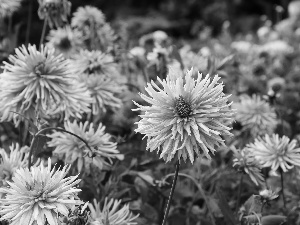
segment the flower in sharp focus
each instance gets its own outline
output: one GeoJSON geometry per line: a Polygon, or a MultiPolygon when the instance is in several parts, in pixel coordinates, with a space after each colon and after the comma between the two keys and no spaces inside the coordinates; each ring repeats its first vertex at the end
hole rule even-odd
{"type": "Polygon", "coordinates": [[[57,53],[61,53],[63,54],[65,58],[69,58],[76,54],[79,50],[83,43],[82,42],[82,38],[80,34],[77,30],[72,30],[71,27],[67,26],[63,28],[59,28],[56,30],[51,30],[47,38],[48,42],[47,45],[55,49],[57,53]]]}
{"type": "Polygon", "coordinates": [[[183,158],[185,162],[187,158],[193,163],[196,154],[198,157],[204,155],[211,159],[210,153],[214,153],[219,146],[225,142],[220,135],[226,135],[231,136],[229,124],[232,122],[233,111],[229,107],[228,98],[231,96],[226,96],[223,92],[223,84],[218,82],[220,78],[216,75],[211,82],[209,74],[204,79],[200,73],[197,80],[192,79],[192,69],[187,72],[185,76],[174,79],[170,79],[171,75],[169,73],[166,80],[157,79],[159,83],[157,86],[153,81],[149,83],[146,90],[150,96],[141,94],[142,99],[149,103],[149,106],[143,106],[135,103],[139,108],[133,110],[140,110],[145,113],[140,116],[142,119],[137,123],[138,125],[136,132],[143,134],[148,138],[147,147],[151,152],[156,149],[160,152],[160,157],[168,162],[174,157],[179,160],[183,158]],[[159,86],[163,87],[162,90],[159,86]]]}
{"type": "Polygon", "coordinates": [[[275,199],[279,196],[278,193],[275,192],[271,190],[265,189],[261,191],[260,190],[259,194],[261,197],[263,202],[267,202],[271,201],[275,199]]]}
{"type": "Polygon", "coordinates": [[[75,205],[81,204],[81,201],[77,197],[77,193],[81,191],[81,190],[74,187],[81,181],[76,178],[78,176],[65,177],[71,167],[65,165],[62,169],[55,171],[55,168],[51,169],[51,161],[49,157],[48,162],[48,167],[44,167],[43,165],[31,167],[31,171],[27,168],[21,168],[16,171],[14,177],[12,178],[12,182],[8,182],[9,187],[5,188],[0,188],[0,193],[5,194],[5,197],[1,199],[0,210],[1,220],[8,220],[13,225],[25,224],[30,225],[35,224],[40,225],[44,225],[47,221],[49,225],[58,225],[58,215],[60,214],[66,216],[68,215],[70,209],[75,205]]]}
{"type": "Polygon", "coordinates": [[[236,121],[240,122],[243,127],[243,131],[249,131],[255,138],[259,135],[267,134],[271,134],[275,128],[277,123],[275,111],[268,103],[259,96],[255,95],[251,97],[243,94],[240,98],[240,102],[234,103],[233,107],[236,111],[235,117],[236,121]]]}
{"type": "Polygon", "coordinates": [[[89,208],[91,212],[91,220],[90,224],[93,225],[111,224],[112,225],[135,225],[138,223],[133,221],[140,215],[135,216],[130,212],[129,205],[125,205],[121,207],[120,208],[121,200],[117,200],[111,199],[109,202],[107,198],[106,197],[103,207],[101,208],[99,203],[95,200],[94,199],[94,204],[89,203],[89,208]]]}
{"type": "Polygon", "coordinates": [[[3,185],[7,186],[7,181],[10,181],[16,170],[23,167],[27,167],[28,163],[28,159],[29,151],[28,153],[29,148],[28,146],[24,146],[20,148],[18,144],[12,144],[9,149],[10,149],[10,153],[8,154],[4,149],[0,149],[0,157],[1,155],[0,162],[0,187],[3,185]]]}
{"type": "Polygon", "coordinates": [[[71,2],[70,2],[66,0],[38,0],[39,4],[38,14],[40,19],[47,20],[48,23],[51,28],[56,27],[60,27],[65,23],[67,22],[67,16],[70,14],[71,10],[71,2]]]}
{"type": "Polygon", "coordinates": [[[233,167],[237,166],[239,170],[249,175],[250,179],[257,185],[261,184],[264,182],[264,178],[261,172],[261,166],[260,164],[251,153],[251,152],[246,149],[241,149],[243,150],[238,150],[234,151],[235,153],[235,157],[233,160],[233,167]]]}
{"type": "Polygon", "coordinates": [[[271,167],[272,170],[275,171],[279,168],[281,168],[283,172],[287,172],[290,168],[291,169],[295,166],[300,166],[300,149],[297,145],[297,141],[295,140],[290,141],[290,139],[285,136],[281,137],[277,134],[273,134],[272,136],[266,135],[263,137],[259,137],[255,139],[254,143],[248,144],[246,147],[255,157],[260,163],[264,167],[271,167]]]}
{"type": "Polygon", "coordinates": [[[0,0],[0,18],[3,18],[11,16],[11,15],[21,7],[21,4],[22,0],[13,0],[15,1],[7,0],[0,0]]]}
{"type": "Polygon", "coordinates": [[[42,47],[41,51],[38,51],[35,46],[29,45],[28,49],[24,46],[16,50],[16,55],[9,58],[10,63],[5,62],[4,71],[0,76],[0,112],[3,120],[8,120],[13,119],[18,125],[20,117],[10,111],[18,112],[27,118],[35,120],[37,112],[41,117],[57,117],[63,114],[67,117],[71,116],[80,118],[82,113],[90,111],[89,106],[92,101],[85,86],[75,79],[78,75],[69,70],[69,61],[64,59],[62,55],[56,56],[54,54],[55,49],[46,47],[42,47]]]}
{"type": "Polygon", "coordinates": [[[111,141],[111,135],[105,132],[105,127],[100,124],[97,129],[94,130],[93,123],[90,124],[86,121],[84,124],[80,122],[79,125],[75,120],[72,124],[69,120],[65,124],[65,129],[70,132],[74,133],[83,139],[87,142],[91,149],[91,151],[86,145],[86,144],[76,137],[70,134],[62,132],[56,131],[52,134],[48,135],[52,140],[47,144],[51,147],[56,147],[53,153],[63,158],[66,163],[70,164],[77,163],[78,172],[82,171],[84,168],[86,173],[89,173],[91,164],[97,167],[101,170],[104,164],[112,163],[112,159],[115,158],[122,160],[123,156],[117,149],[117,143],[111,141]]]}
{"type": "Polygon", "coordinates": [[[122,101],[120,98],[120,94],[122,93],[122,89],[120,85],[115,80],[111,79],[106,76],[91,75],[89,76],[80,76],[80,80],[85,84],[93,100],[92,107],[92,112],[94,115],[98,115],[105,112],[107,108],[120,108],[122,105],[122,101]]]}

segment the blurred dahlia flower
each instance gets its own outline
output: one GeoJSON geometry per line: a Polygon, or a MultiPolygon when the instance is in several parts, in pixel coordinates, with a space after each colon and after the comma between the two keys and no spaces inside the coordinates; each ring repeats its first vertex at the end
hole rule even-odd
{"type": "Polygon", "coordinates": [[[13,13],[18,10],[21,6],[21,4],[22,0],[0,0],[0,18],[3,18],[7,17],[12,16],[13,13]]]}
{"type": "Polygon", "coordinates": [[[257,185],[261,184],[264,182],[264,178],[261,172],[261,166],[259,162],[255,158],[252,154],[251,152],[246,149],[241,149],[243,150],[236,150],[234,151],[235,155],[234,154],[235,158],[233,160],[233,167],[237,166],[239,170],[249,175],[250,179],[257,185]]]}
{"type": "Polygon", "coordinates": [[[51,48],[55,48],[56,52],[59,53],[63,54],[65,58],[69,58],[76,54],[79,50],[83,43],[82,38],[80,34],[77,30],[72,30],[71,27],[67,26],[63,28],[59,28],[56,30],[51,30],[47,38],[48,42],[47,45],[51,48]]]}
{"type": "Polygon", "coordinates": [[[117,200],[111,199],[109,202],[106,198],[103,206],[101,210],[100,204],[94,198],[94,204],[89,203],[89,208],[91,212],[91,215],[90,213],[91,218],[90,225],[100,225],[104,224],[119,225],[135,225],[138,223],[133,221],[140,215],[138,215],[134,216],[130,211],[129,209],[129,205],[125,205],[121,208],[120,209],[121,200],[117,200]]]}
{"type": "Polygon", "coordinates": [[[296,146],[298,141],[294,140],[290,141],[289,137],[284,136],[280,138],[278,134],[274,134],[271,136],[267,135],[263,138],[259,136],[253,143],[246,145],[247,149],[251,152],[260,163],[264,167],[271,167],[272,170],[275,171],[279,168],[281,168],[283,172],[287,172],[287,170],[291,169],[295,166],[300,166],[300,148],[296,146]]]}
{"type": "Polygon", "coordinates": [[[149,95],[140,94],[143,100],[150,104],[149,106],[143,106],[133,102],[139,107],[133,111],[141,110],[145,113],[139,117],[143,118],[137,123],[138,127],[135,131],[145,135],[148,139],[147,144],[147,148],[151,151],[158,149],[161,158],[168,162],[175,157],[180,161],[181,157],[186,161],[187,157],[193,163],[195,158],[195,154],[199,157],[203,155],[211,159],[210,153],[215,153],[217,147],[221,145],[224,141],[220,135],[226,135],[231,136],[229,124],[232,122],[233,111],[229,107],[231,103],[227,103],[230,96],[226,96],[223,92],[223,84],[218,82],[220,78],[216,75],[211,82],[209,75],[202,79],[202,74],[198,74],[198,80],[192,79],[193,69],[187,71],[186,76],[175,79],[171,79],[172,75],[169,73],[164,81],[157,77],[158,85],[151,81],[146,89],[149,95]]]}
{"type": "Polygon", "coordinates": [[[9,155],[5,150],[0,148],[0,157],[1,155],[0,162],[0,187],[4,185],[5,186],[7,185],[7,181],[10,181],[16,170],[23,167],[27,167],[28,163],[28,159],[29,151],[28,153],[29,148],[28,146],[24,146],[20,148],[18,142],[17,144],[13,144],[9,147],[10,151],[9,155]]]}
{"type": "Polygon", "coordinates": [[[88,49],[99,49],[103,51],[107,51],[111,49],[116,38],[115,34],[110,25],[106,22],[104,14],[100,10],[95,7],[89,6],[79,7],[73,16],[71,23],[72,27],[76,28],[82,33],[85,38],[88,49]]]}
{"type": "Polygon", "coordinates": [[[38,14],[40,19],[44,20],[45,19],[47,20],[49,25],[51,28],[56,27],[60,27],[65,23],[67,22],[67,16],[70,14],[71,10],[71,2],[70,2],[66,0],[38,0],[39,4],[38,14]]]}
{"type": "Polygon", "coordinates": [[[112,159],[115,158],[122,160],[123,156],[117,149],[117,143],[111,141],[111,135],[105,132],[105,127],[100,123],[97,129],[94,129],[93,124],[86,121],[84,124],[80,122],[79,125],[75,120],[72,124],[70,121],[65,121],[65,129],[70,132],[74,133],[84,139],[88,144],[92,150],[92,151],[78,138],[70,134],[62,132],[56,131],[52,134],[48,135],[52,140],[48,142],[48,146],[55,147],[54,154],[57,154],[60,158],[64,159],[65,163],[71,164],[76,163],[77,165],[78,173],[85,169],[85,172],[89,173],[91,164],[97,167],[101,170],[104,164],[112,163],[112,159]]]}
{"type": "Polygon", "coordinates": [[[0,112],[2,116],[1,120],[9,120],[13,118],[15,123],[18,124],[20,118],[10,111],[18,112],[27,118],[36,119],[36,112],[42,117],[55,117],[60,116],[64,113],[66,118],[71,116],[80,118],[82,113],[90,111],[89,107],[91,100],[89,94],[84,85],[76,80],[77,76],[69,70],[69,61],[64,59],[61,55],[55,57],[53,48],[42,47],[41,51],[37,51],[36,46],[30,46],[27,48],[23,46],[16,50],[16,55],[9,58],[10,63],[5,62],[4,71],[0,76],[0,112]]]}
{"type": "Polygon", "coordinates": [[[292,46],[291,46],[286,42],[282,40],[275,40],[273,41],[267,42],[266,44],[262,45],[259,49],[260,52],[266,52],[270,55],[274,57],[276,56],[287,55],[293,53],[294,50],[292,46]]]}
{"type": "Polygon", "coordinates": [[[233,107],[236,111],[235,117],[236,121],[240,122],[243,127],[243,131],[248,131],[255,137],[259,135],[270,134],[274,131],[277,123],[276,116],[274,109],[264,100],[258,95],[254,95],[251,97],[247,95],[241,95],[240,98],[240,102],[234,103],[233,107]]]}
{"type": "Polygon", "coordinates": [[[93,100],[92,105],[92,112],[95,116],[107,111],[105,110],[108,108],[120,108],[122,105],[122,101],[119,96],[122,92],[122,89],[118,83],[112,79],[109,78],[105,76],[91,75],[87,77],[85,76],[80,76],[80,81],[85,84],[93,100]]]}
{"type": "Polygon", "coordinates": [[[11,182],[8,182],[9,187],[5,188],[0,188],[0,193],[6,195],[1,199],[0,210],[0,214],[1,216],[0,221],[7,220],[13,225],[25,224],[30,225],[35,224],[40,225],[44,225],[47,221],[49,225],[58,225],[58,214],[67,215],[72,206],[81,204],[81,201],[77,197],[77,193],[81,191],[81,190],[74,187],[81,181],[77,179],[77,176],[73,176],[65,178],[70,168],[69,166],[64,166],[62,169],[55,171],[54,167],[51,171],[51,161],[49,157],[48,162],[48,167],[44,167],[43,165],[31,167],[31,171],[27,168],[21,168],[16,170],[11,182]]]}
{"type": "Polygon", "coordinates": [[[73,65],[70,66],[75,69],[77,73],[91,75],[89,74],[104,75],[111,78],[116,78],[120,77],[120,73],[117,68],[118,66],[111,55],[97,50],[95,51],[82,50],[79,54],[74,57],[73,65]]]}
{"type": "Polygon", "coordinates": [[[263,189],[265,190],[261,190],[259,193],[259,194],[262,198],[263,203],[264,202],[268,202],[271,201],[275,199],[279,196],[277,192],[275,192],[269,189],[263,189]]]}

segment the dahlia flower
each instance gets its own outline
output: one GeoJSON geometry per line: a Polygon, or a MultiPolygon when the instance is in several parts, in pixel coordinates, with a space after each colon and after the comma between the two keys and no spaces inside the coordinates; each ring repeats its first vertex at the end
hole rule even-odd
{"type": "Polygon", "coordinates": [[[240,98],[240,102],[233,104],[233,108],[237,109],[235,117],[236,121],[240,122],[243,127],[244,131],[248,130],[255,137],[261,135],[267,134],[271,134],[274,130],[277,124],[275,110],[264,100],[260,96],[254,95],[251,97],[243,94],[240,98]]]}
{"type": "Polygon", "coordinates": [[[244,150],[239,150],[235,151],[235,157],[233,160],[233,167],[237,166],[239,170],[244,172],[249,175],[250,179],[257,185],[262,184],[264,181],[263,175],[261,173],[261,166],[260,164],[251,153],[251,152],[246,149],[242,149],[244,150]]]}
{"type": "Polygon", "coordinates": [[[56,30],[51,30],[47,38],[48,42],[47,45],[51,48],[55,48],[56,52],[59,53],[63,54],[65,58],[69,58],[76,54],[79,50],[83,43],[82,38],[80,34],[77,30],[72,30],[71,27],[67,26],[63,28],[59,28],[56,30]]]}
{"type": "Polygon", "coordinates": [[[286,42],[282,40],[276,40],[268,42],[260,47],[260,52],[266,52],[270,55],[275,57],[276,56],[287,55],[293,53],[294,50],[292,46],[291,46],[286,42]]]}
{"type": "Polygon", "coordinates": [[[115,34],[110,25],[105,21],[105,17],[102,12],[98,9],[94,7],[88,6],[83,7],[79,7],[73,16],[71,23],[72,27],[73,27],[79,30],[85,38],[88,49],[99,49],[106,52],[112,48],[116,38],[115,34]]]}
{"type": "Polygon", "coordinates": [[[28,159],[29,151],[28,153],[29,147],[27,146],[19,147],[19,144],[13,144],[8,148],[10,149],[10,153],[8,154],[5,150],[0,148],[0,157],[1,155],[0,162],[0,187],[7,184],[7,181],[10,181],[13,175],[16,170],[23,167],[27,167],[28,163],[28,159]]]}
{"type": "Polygon", "coordinates": [[[13,0],[15,1],[7,0],[0,0],[0,18],[4,18],[10,16],[21,7],[21,4],[22,0],[13,0]]]}
{"type": "Polygon", "coordinates": [[[273,134],[272,136],[267,135],[263,138],[259,136],[253,143],[246,145],[247,149],[251,152],[260,163],[264,167],[271,167],[272,170],[275,171],[279,168],[281,168],[283,172],[287,172],[290,168],[291,169],[295,166],[300,166],[300,148],[296,146],[298,145],[296,140],[289,141],[291,140],[285,136],[281,137],[277,134],[273,134]]]}
{"type": "Polygon", "coordinates": [[[198,157],[204,155],[210,159],[210,153],[214,153],[216,150],[224,141],[220,135],[226,135],[231,136],[229,125],[232,121],[233,110],[229,109],[230,103],[227,103],[229,96],[225,96],[223,92],[223,84],[218,82],[220,78],[216,75],[211,82],[209,75],[202,79],[202,74],[198,74],[198,79],[194,80],[192,77],[193,70],[191,68],[184,77],[172,78],[170,77],[177,77],[169,73],[164,81],[157,77],[158,85],[152,81],[148,85],[146,89],[149,95],[140,94],[143,100],[150,104],[149,106],[143,106],[133,102],[140,108],[134,109],[146,112],[139,117],[143,118],[137,123],[138,127],[135,131],[145,135],[148,139],[146,148],[153,152],[156,148],[160,153],[160,157],[168,162],[175,156],[179,161],[182,157],[186,162],[187,157],[193,163],[196,154],[198,157]]]}
{"type": "Polygon", "coordinates": [[[94,51],[82,50],[79,54],[74,57],[73,65],[70,65],[80,74],[85,74],[89,75],[92,74],[105,75],[111,78],[117,78],[121,75],[120,74],[117,68],[117,64],[114,61],[113,57],[109,54],[104,53],[100,51],[94,51]]]}
{"type": "Polygon", "coordinates": [[[118,152],[117,147],[117,143],[111,141],[111,135],[105,132],[105,127],[100,124],[97,129],[94,130],[93,123],[90,124],[86,121],[84,124],[80,122],[79,125],[75,120],[72,124],[69,120],[65,124],[65,129],[79,136],[86,141],[92,150],[92,152],[81,140],[74,136],[70,134],[62,132],[56,131],[52,134],[47,136],[53,139],[47,144],[51,147],[56,147],[53,153],[64,159],[65,163],[72,164],[77,162],[77,168],[79,172],[83,169],[85,169],[85,172],[89,173],[90,165],[93,165],[102,170],[103,164],[107,164],[107,160],[112,164],[112,158],[123,159],[123,155],[118,152]]]}
{"type": "Polygon", "coordinates": [[[138,223],[134,222],[134,220],[140,215],[133,216],[129,209],[129,205],[124,205],[121,209],[120,206],[121,200],[117,200],[111,199],[109,202],[106,197],[104,204],[104,205],[101,210],[100,204],[94,198],[94,204],[89,203],[89,208],[91,212],[91,219],[90,224],[93,225],[111,224],[112,225],[134,225],[138,223]]]}
{"type": "Polygon", "coordinates": [[[62,169],[55,171],[54,167],[51,171],[51,161],[49,157],[48,162],[48,167],[44,167],[43,165],[31,167],[31,171],[27,168],[21,168],[16,170],[11,182],[8,182],[9,187],[5,188],[0,188],[0,193],[5,194],[5,197],[1,199],[0,210],[0,214],[1,216],[0,221],[7,220],[13,225],[25,224],[30,225],[35,224],[40,225],[44,225],[47,221],[49,225],[58,225],[58,214],[67,215],[72,206],[81,204],[81,200],[77,200],[77,193],[81,191],[81,190],[74,187],[81,181],[77,179],[77,176],[73,176],[64,178],[67,174],[70,168],[69,166],[64,166],[62,169]]]}
{"type": "Polygon", "coordinates": [[[265,190],[261,190],[259,193],[259,194],[262,198],[263,202],[268,202],[275,199],[279,196],[276,192],[273,191],[268,189],[263,189],[265,190]]]}
{"type": "Polygon", "coordinates": [[[71,2],[70,2],[66,0],[38,0],[39,4],[38,14],[40,19],[45,20],[43,19],[47,19],[48,23],[51,28],[56,27],[60,27],[65,23],[67,22],[67,17],[70,13],[71,9],[71,2]]]}
{"type": "Polygon", "coordinates": [[[119,97],[122,91],[120,84],[119,84],[115,81],[105,76],[91,75],[89,76],[80,76],[80,80],[84,83],[90,93],[91,96],[93,100],[92,107],[92,112],[95,116],[107,111],[105,110],[108,108],[120,108],[122,104],[122,100],[119,97]]]}
{"type": "Polygon", "coordinates": [[[24,46],[16,50],[16,55],[9,57],[10,63],[5,62],[4,71],[0,76],[0,112],[2,115],[2,120],[9,120],[13,118],[15,123],[19,123],[19,117],[10,111],[18,112],[28,118],[35,120],[37,112],[42,117],[57,117],[64,113],[67,118],[71,116],[80,118],[82,113],[90,111],[89,106],[92,101],[84,85],[76,80],[77,74],[73,74],[69,69],[69,61],[64,59],[61,55],[57,56],[54,55],[54,48],[50,49],[46,47],[42,47],[41,51],[38,51],[35,46],[29,45],[28,49],[24,46]]]}

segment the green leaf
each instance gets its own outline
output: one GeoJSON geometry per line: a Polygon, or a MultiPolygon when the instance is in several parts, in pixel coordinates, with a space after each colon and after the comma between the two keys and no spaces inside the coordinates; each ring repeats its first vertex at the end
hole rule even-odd
{"type": "Polygon", "coordinates": [[[41,135],[37,135],[34,140],[32,144],[32,155],[34,158],[35,159],[42,150],[45,144],[48,140],[49,138],[47,136],[43,135],[39,134],[41,135]]]}
{"type": "Polygon", "coordinates": [[[282,225],[286,222],[287,218],[286,216],[276,215],[267,215],[269,216],[264,216],[261,221],[262,225],[282,225]]]}

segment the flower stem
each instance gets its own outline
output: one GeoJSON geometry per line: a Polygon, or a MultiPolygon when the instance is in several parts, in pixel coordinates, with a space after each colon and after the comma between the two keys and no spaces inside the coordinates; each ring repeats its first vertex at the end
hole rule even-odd
{"type": "Polygon", "coordinates": [[[172,198],[174,193],[175,188],[178,175],[180,164],[179,159],[176,163],[176,167],[175,171],[174,178],[171,189],[167,204],[166,210],[164,215],[164,219],[163,220],[162,225],[165,225],[166,223],[169,212],[170,207],[172,198]]]}
{"type": "Polygon", "coordinates": [[[40,48],[43,43],[45,36],[47,26],[48,20],[48,16],[45,17],[47,18],[45,18],[42,32],[40,42],[40,46],[39,46],[40,48]]]}
{"type": "Polygon", "coordinates": [[[243,178],[244,178],[243,174],[241,174],[239,185],[238,193],[237,200],[236,208],[236,212],[238,212],[239,206],[240,204],[241,194],[243,182],[243,178]]]}
{"type": "Polygon", "coordinates": [[[285,210],[286,208],[286,201],[284,193],[284,186],[283,173],[282,169],[280,169],[281,179],[281,186],[282,190],[281,190],[284,206],[285,210]]]}
{"type": "Polygon", "coordinates": [[[32,4],[33,0],[29,0],[28,16],[27,21],[26,36],[26,40],[25,44],[28,45],[29,41],[31,27],[32,19],[32,4]]]}

